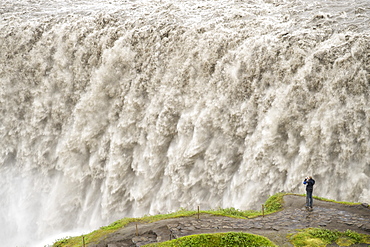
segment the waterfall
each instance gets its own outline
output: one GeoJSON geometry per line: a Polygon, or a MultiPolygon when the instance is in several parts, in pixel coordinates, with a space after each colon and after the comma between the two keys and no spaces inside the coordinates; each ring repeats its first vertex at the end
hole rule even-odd
{"type": "Polygon", "coordinates": [[[199,205],[201,209],[234,207],[240,209],[259,208],[268,196],[280,192],[305,193],[302,178],[311,174],[316,180],[314,195],[339,200],[369,202],[370,156],[370,3],[366,0],[311,1],[307,0],[210,0],[160,1],[98,0],[93,2],[50,0],[3,0],[0,7],[0,219],[2,246],[29,246],[52,235],[74,230],[93,230],[120,218],[170,212],[183,208],[194,209],[199,205]]]}

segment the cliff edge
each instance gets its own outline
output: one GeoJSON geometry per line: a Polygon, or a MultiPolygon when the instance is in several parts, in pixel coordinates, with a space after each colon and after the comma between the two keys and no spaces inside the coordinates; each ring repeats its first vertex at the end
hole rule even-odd
{"type": "Polygon", "coordinates": [[[312,212],[305,209],[305,197],[294,195],[284,195],[283,210],[275,213],[250,219],[240,219],[222,216],[217,216],[206,214],[200,214],[199,220],[197,215],[189,217],[185,217],[163,220],[151,223],[131,223],[125,227],[107,236],[98,243],[89,245],[89,247],[128,247],[141,246],[146,244],[165,241],[189,235],[205,233],[228,232],[232,231],[253,233],[267,237],[279,246],[293,246],[287,238],[287,234],[295,233],[297,229],[302,229],[312,227],[319,227],[334,230],[344,231],[349,230],[355,231],[359,233],[370,234],[370,209],[366,204],[362,205],[347,205],[339,203],[318,200],[314,200],[314,206],[312,212]]]}

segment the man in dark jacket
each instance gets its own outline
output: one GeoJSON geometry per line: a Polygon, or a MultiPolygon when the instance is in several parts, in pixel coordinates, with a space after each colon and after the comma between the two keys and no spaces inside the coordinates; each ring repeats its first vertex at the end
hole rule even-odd
{"type": "Polygon", "coordinates": [[[306,177],[304,181],[303,182],[306,186],[306,207],[312,209],[313,200],[312,195],[313,191],[313,187],[315,183],[315,180],[310,176],[311,177],[306,177]]]}

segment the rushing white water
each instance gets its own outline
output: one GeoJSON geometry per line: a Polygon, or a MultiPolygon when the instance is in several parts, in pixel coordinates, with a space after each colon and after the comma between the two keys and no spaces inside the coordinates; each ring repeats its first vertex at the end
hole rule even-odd
{"type": "Polygon", "coordinates": [[[316,179],[315,195],[333,199],[370,202],[370,101],[370,3],[366,0],[240,0],[136,1],[114,0],[79,1],[45,0],[1,0],[0,11],[0,227],[1,246],[30,246],[40,240],[62,232],[94,229],[122,217],[169,212],[183,207],[193,209],[200,205],[202,209],[219,207],[256,208],[270,195],[280,191],[304,193],[301,181],[304,176],[311,175],[316,179]]]}

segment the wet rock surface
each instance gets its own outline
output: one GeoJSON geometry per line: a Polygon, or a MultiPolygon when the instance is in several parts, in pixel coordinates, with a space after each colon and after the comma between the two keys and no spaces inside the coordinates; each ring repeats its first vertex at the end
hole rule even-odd
{"type": "Polygon", "coordinates": [[[349,229],[361,233],[370,234],[370,209],[359,205],[352,206],[329,202],[315,200],[313,210],[308,210],[304,207],[305,201],[304,197],[292,195],[288,195],[284,197],[284,210],[276,213],[251,219],[241,219],[203,214],[200,215],[199,220],[197,215],[190,217],[171,219],[164,220],[152,223],[133,223],[122,229],[110,235],[96,244],[88,245],[96,247],[134,247],[157,242],[161,242],[193,234],[239,231],[257,234],[267,237],[280,246],[292,246],[286,237],[287,233],[294,233],[297,229],[301,229],[311,227],[322,227],[327,229],[344,231],[349,229]]]}

